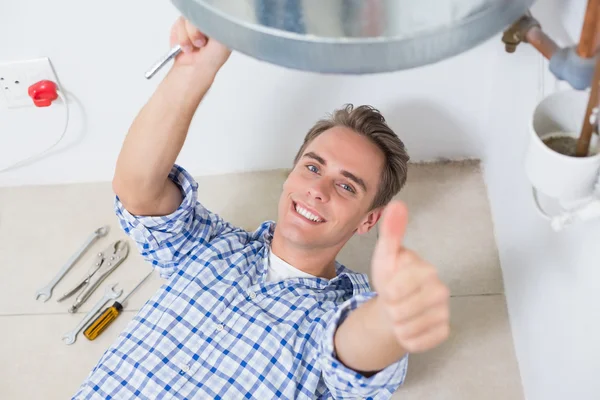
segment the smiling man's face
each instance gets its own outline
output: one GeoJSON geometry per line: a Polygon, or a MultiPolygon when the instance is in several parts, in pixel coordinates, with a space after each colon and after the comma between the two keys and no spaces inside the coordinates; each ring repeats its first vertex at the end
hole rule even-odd
{"type": "Polygon", "coordinates": [[[336,126],[322,133],[309,143],[284,184],[279,203],[277,227],[278,233],[288,244],[309,249],[319,249],[331,247],[342,247],[354,234],[368,232],[376,223],[381,213],[380,209],[370,210],[377,192],[384,163],[384,153],[369,139],[346,127],[336,126]]]}

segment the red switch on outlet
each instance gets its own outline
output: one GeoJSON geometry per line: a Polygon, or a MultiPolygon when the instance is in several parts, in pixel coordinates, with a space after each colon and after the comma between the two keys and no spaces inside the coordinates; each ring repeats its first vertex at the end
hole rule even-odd
{"type": "Polygon", "coordinates": [[[52,81],[48,80],[41,80],[32,85],[28,89],[28,93],[37,107],[45,107],[50,106],[52,102],[58,98],[57,90],[58,90],[56,83],[52,81]]]}

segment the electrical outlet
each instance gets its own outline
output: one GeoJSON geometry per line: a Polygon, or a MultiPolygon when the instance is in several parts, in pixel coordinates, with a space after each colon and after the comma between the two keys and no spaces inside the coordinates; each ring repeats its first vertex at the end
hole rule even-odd
{"type": "Polygon", "coordinates": [[[34,104],[28,93],[28,88],[33,84],[41,80],[50,80],[59,85],[56,75],[48,57],[34,59],[10,62],[0,63],[0,90],[3,94],[8,108],[17,108],[21,107],[34,106],[34,104]]]}

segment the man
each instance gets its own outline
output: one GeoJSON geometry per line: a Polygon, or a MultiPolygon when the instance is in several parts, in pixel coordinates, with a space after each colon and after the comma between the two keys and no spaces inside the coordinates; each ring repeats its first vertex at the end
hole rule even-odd
{"type": "Polygon", "coordinates": [[[405,183],[408,157],[402,143],[375,109],[366,106],[339,110],[329,119],[318,122],[309,132],[284,185],[279,204],[277,223],[266,221],[254,233],[237,228],[202,206],[197,200],[198,185],[186,171],[174,163],[182,147],[194,112],[230,53],[222,44],[207,38],[181,17],[172,27],[171,42],[181,44],[184,50],[132,125],[120,153],[113,182],[117,212],[124,230],[136,241],[143,256],[152,263],[166,281],[100,359],[74,398],[151,399],[269,399],[358,398],[387,399],[402,383],[406,374],[408,352],[423,352],[438,346],[449,334],[448,288],[438,279],[435,268],[401,245],[408,214],[401,202],[388,203],[405,183]],[[381,219],[380,234],[372,260],[373,293],[364,274],[355,274],[334,260],[343,246],[355,234],[367,233],[381,219]]]}

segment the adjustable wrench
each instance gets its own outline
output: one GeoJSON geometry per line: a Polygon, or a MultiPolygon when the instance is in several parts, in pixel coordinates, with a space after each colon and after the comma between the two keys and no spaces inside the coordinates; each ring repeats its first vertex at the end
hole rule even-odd
{"type": "Polygon", "coordinates": [[[106,235],[109,229],[108,226],[103,226],[93,232],[79,250],[74,254],[71,257],[52,280],[47,285],[36,292],[36,301],[41,299],[45,302],[50,299],[54,287],[66,274],[73,266],[88,248],[98,239],[106,235]]]}
{"type": "Polygon", "coordinates": [[[63,335],[62,339],[65,344],[70,345],[74,343],[78,334],[95,316],[109,301],[117,299],[122,293],[122,289],[115,290],[117,283],[109,286],[105,289],[105,293],[101,300],[91,309],[77,326],[71,331],[63,335]]]}

